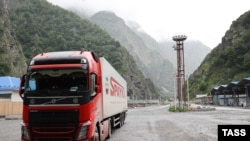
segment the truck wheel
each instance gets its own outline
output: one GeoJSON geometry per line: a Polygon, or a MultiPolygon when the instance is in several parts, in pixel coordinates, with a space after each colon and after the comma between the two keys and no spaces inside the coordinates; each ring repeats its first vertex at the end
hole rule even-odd
{"type": "Polygon", "coordinates": [[[107,139],[111,138],[112,133],[112,129],[111,120],[109,120],[108,130],[108,134],[107,139]]]}
{"type": "Polygon", "coordinates": [[[121,128],[123,126],[124,122],[124,118],[123,114],[120,114],[120,121],[119,122],[121,123],[118,124],[118,128],[121,128]]]}
{"type": "Polygon", "coordinates": [[[122,127],[124,125],[125,121],[125,113],[122,113],[122,119],[121,123],[122,121],[122,127]]]}
{"type": "Polygon", "coordinates": [[[100,141],[100,134],[98,126],[97,127],[96,125],[95,130],[93,141],[100,141]]]}
{"type": "Polygon", "coordinates": [[[123,127],[125,119],[125,115],[126,114],[122,113],[121,118],[121,124],[123,127]]]}

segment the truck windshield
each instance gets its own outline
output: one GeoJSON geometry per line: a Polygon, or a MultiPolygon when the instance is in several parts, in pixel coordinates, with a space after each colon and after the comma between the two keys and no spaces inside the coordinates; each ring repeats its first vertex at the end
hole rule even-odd
{"type": "Polygon", "coordinates": [[[90,101],[90,92],[88,84],[87,70],[77,69],[53,69],[49,70],[38,70],[31,72],[27,74],[24,95],[24,104],[29,105],[38,105],[59,104],[82,104],[86,103],[90,101]]]}
{"type": "Polygon", "coordinates": [[[81,91],[88,90],[87,75],[87,71],[79,70],[72,70],[55,69],[51,70],[43,70],[35,71],[29,74],[27,78],[26,85],[26,91],[39,91],[43,90],[54,91],[61,91],[59,92],[66,91],[70,91],[72,92],[80,90],[81,91]]]}

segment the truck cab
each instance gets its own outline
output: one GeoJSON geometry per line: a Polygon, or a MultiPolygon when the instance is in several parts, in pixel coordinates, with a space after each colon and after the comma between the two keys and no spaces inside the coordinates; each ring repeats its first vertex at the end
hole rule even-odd
{"type": "Polygon", "coordinates": [[[19,93],[23,100],[23,107],[22,136],[22,141],[58,141],[56,140],[65,141],[103,140],[111,135],[111,123],[112,117],[106,118],[103,117],[102,98],[102,89],[100,61],[98,57],[93,52],[73,51],[63,51],[61,52],[52,52],[39,54],[32,59],[25,75],[22,77],[20,87],[19,93]]]}

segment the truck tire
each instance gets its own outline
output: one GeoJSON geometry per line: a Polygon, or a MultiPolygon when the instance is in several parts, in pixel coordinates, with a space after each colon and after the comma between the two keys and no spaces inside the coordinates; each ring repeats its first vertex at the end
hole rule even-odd
{"type": "Polygon", "coordinates": [[[121,123],[118,124],[118,128],[121,128],[123,126],[125,118],[124,115],[124,113],[120,114],[120,121],[119,122],[121,123]]]}
{"type": "Polygon", "coordinates": [[[107,139],[111,138],[112,134],[112,127],[111,120],[109,120],[108,130],[108,134],[107,139]]]}
{"type": "Polygon", "coordinates": [[[122,113],[122,127],[124,125],[125,121],[125,113],[122,113]]]}
{"type": "Polygon", "coordinates": [[[96,124],[94,136],[92,140],[93,141],[102,141],[100,139],[100,135],[99,128],[96,124]]]}

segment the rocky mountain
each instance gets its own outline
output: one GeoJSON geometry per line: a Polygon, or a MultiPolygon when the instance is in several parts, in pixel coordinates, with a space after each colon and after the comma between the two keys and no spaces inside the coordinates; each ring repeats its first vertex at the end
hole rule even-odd
{"type": "MultiPolygon", "coordinates": [[[[156,50],[160,53],[162,57],[173,64],[176,71],[177,62],[176,59],[176,52],[173,48],[174,44],[175,46],[177,44],[172,40],[164,40],[159,42],[143,31],[139,25],[137,23],[133,22],[127,22],[128,26],[139,36],[141,37],[141,38],[148,47],[151,47],[151,49],[156,50]]],[[[205,57],[211,50],[211,49],[199,41],[192,40],[186,39],[188,40],[184,41],[184,53],[186,74],[192,74],[194,70],[196,70],[201,63],[205,57]]]]}
{"type": "Polygon", "coordinates": [[[206,56],[204,60],[201,64],[190,77],[190,93],[194,96],[201,93],[209,93],[213,87],[224,84],[227,84],[233,81],[238,81],[244,78],[250,76],[250,49],[249,51],[250,45],[250,11],[247,11],[240,16],[234,21],[232,23],[229,30],[225,34],[220,44],[216,47],[206,56]]]}
{"type": "MultiPolygon", "coordinates": [[[[207,55],[210,53],[211,49],[199,41],[189,40],[188,37],[186,41],[184,41],[184,46],[185,72],[188,75],[192,74],[199,66],[206,56],[207,55]]],[[[171,62],[174,64],[174,65],[176,69],[177,63],[177,59],[176,54],[177,54],[173,47],[173,46],[177,44],[173,41],[163,41],[159,43],[159,49],[160,51],[163,55],[165,57],[171,62]]]]}
{"type": "MultiPolygon", "coordinates": [[[[172,48],[175,43],[174,41],[157,42],[156,40],[146,33],[142,31],[140,26],[134,22],[129,22],[125,23],[125,21],[119,17],[114,14],[116,13],[105,11],[101,11],[92,16],[90,20],[102,27],[105,30],[114,38],[118,40],[129,52],[135,59],[141,71],[149,78],[153,81],[156,86],[159,86],[161,92],[166,93],[173,92],[174,84],[173,80],[176,73],[176,51],[172,48]]],[[[186,74],[192,74],[194,70],[198,67],[205,57],[210,51],[211,49],[198,41],[186,41],[184,45],[186,74]]]]}
{"type": "Polygon", "coordinates": [[[145,43],[143,39],[139,36],[126,24],[124,20],[119,17],[114,14],[116,13],[105,11],[101,11],[92,16],[89,20],[95,23],[101,27],[105,30],[114,38],[120,42],[122,46],[124,46],[133,57],[134,58],[136,63],[145,76],[146,76],[154,82],[155,86],[158,86],[158,88],[161,92],[163,95],[170,92],[169,91],[169,90],[173,90],[173,80],[172,75],[174,72],[174,68],[171,62],[166,59],[164,59],[159,51],[158,49],[157,51],[157,46],[151,44],[145,43]]]}
{"type": "Polygon", "coordinates": [[[82,48],[93,51],[100,55],[105,57],[122,75],[126,80],[128,84],[128,95],[136,97],[139,99],[145,99],[146,97],[150,97],[157,99],[159,95],[150,79],[145,78],[141,71],[138,68],[133,59],[126,49],[123,48],[119,42],[112,38],[111,38],[109,34],[96,25],[93,24],[87,20],[80,17],[74,13],[66,10],[47,2],[46,0],[3,0],[0,4],[1,15],[0,16],[0,38],[1,42],[0,51],[0,56],[1,60],[7,60],[0,62],[0,71],[1,75],[5,75],[18,76],[24,74],[27,67],[26,63],[28,63],[32,57],[38,53],[50,51],[77,50],[81,50],[82,48]]]}
{"type": "Polygon", "coordinates": [[[1,0],[0,3],[0,61],[0,76],[11,75],[11,76],[20,77],[25,71],[27,69],[26,60],[23,54],[22,49],[22,48],[15,35],[15,31],[13,29],[13,25],[11,24],[10,17],[10,10],[8,6],[11,2],[7,0],[1,0]]]}

